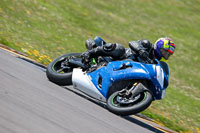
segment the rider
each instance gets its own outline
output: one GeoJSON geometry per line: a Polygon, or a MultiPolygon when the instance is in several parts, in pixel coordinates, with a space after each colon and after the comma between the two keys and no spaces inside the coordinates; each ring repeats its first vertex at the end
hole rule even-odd
{"type": "Polygon", "coordinates": [[[174,43],[170,38],[166,37],[160,38],[156,41],[154,45],[153,46],[149,40],[145,40],[131,41],[129,43],[129,47],[131,48],[127,48],[125,49],[121,44],[117,43],[107,43],[102,39],[99,37],[95,37],[95,39],[94,40],[88,39],[86,42],[86,46],[88,50],[84,53],[82,55],[84,61],[87,62],[88,62],[90,58],[92,58],[100,56],[111,56],[113,60],[131,59],[136,61],[153,64],[155,59],[166,62],[170,56],[171,55],[174,53],[175,47],[174,43]]]}

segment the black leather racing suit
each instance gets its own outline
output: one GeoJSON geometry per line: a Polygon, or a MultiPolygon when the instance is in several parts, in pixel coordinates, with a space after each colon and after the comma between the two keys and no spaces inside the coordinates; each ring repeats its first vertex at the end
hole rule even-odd
{"type": "Polygon", "coordinates": [[[131,47],[125,49],[121,44],[117,43],[105,43],[101,46],[96,46],[94,41],[90,39],[86,41],[86,46],[89,50],[82,54],[82,56],[85,62],[87,62],[92,58],[96,58],[100,56],[108,56],[112,57],[112,60],[133,59],[132,60],[140,62],[149,63],[151,63],[151,65],[154,61],[154,50],[153,46],[150,42],[149,40],[130,41],[129,43],[129,47],[131,47]]]}

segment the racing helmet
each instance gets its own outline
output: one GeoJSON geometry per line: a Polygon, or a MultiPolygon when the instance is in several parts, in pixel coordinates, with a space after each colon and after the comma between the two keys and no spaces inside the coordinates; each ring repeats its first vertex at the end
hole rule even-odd
{"type": "Polygon", "coordinates": [[[162,37],[164,38],[160,38],[155,42],[154,47],[155,55],[157,59],[163,61],[167,61],[172,54],[173,54],[175,49],[175,45],[172,39],[171,39],[167,37],[162,37]]]}

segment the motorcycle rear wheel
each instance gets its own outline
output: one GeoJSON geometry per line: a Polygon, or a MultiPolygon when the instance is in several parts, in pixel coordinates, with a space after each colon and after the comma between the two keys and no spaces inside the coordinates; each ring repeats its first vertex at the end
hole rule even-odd
{"type": "MultiPolygon", "coordinates": [[[[119,94],[120,91],[118,91],[114,93],[110,95],[110,96],[107,101],[107,106],[108,110],[118,115],[124,116],[129,115],[135,114],[140,112],[144,110],[149,107],[153,99],[152,95],[149,91],[145,91],[138,95],[139,96],[133,97],[136,99],[131,99],[131,101],[130,103],[126,102],[128,103],[119,102],[120,97],[119,94]]],[[[121,99],[123,99],[122,97],[121,99]]]]}
{"type": "Polygon", "coordinates": [[[66,54],[59,57],[53,60],[48,66],[46,70],[46,74],[48,79],[56,84],[63,86],[68,85],[72,85],[72,75],[73,67],[69,66],[66,66],[64,63],[67,58],[81,58],[80,55],[82,54],[78,53],[68,53],[70,54],[66,54]]]}

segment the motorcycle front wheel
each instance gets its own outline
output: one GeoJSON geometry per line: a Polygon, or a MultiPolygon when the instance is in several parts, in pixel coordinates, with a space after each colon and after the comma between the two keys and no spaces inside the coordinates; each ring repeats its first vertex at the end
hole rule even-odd
{"type": "Polygon", "coordinates": [[[149,107],[153,99],[152,95],[149,91],[145,91],[134,97],[124,97],[119,94],[120,92],[121,91],[114,92],[116,93],[111,94],[107,101],[107,106],[108,110],[118,115],[124,116],[129,115],[135,114],[140,112],[144,110],[149,107]]]}
{"type": "Polygon", "coordinates": [[[80,58],[80,59],[81,61],[81,57],[80,57],[81,53],[68,53],[70,54],[66,54],[59,57],[53,60],[48,66],[46,70],[46,74],[48,79],[53,82],[59,85],[63,85],[61,86],[68,85],[72,85],[72,72],[74,67],[69,65],[67,65],[67,59],[74,58],[80,58]]]}

